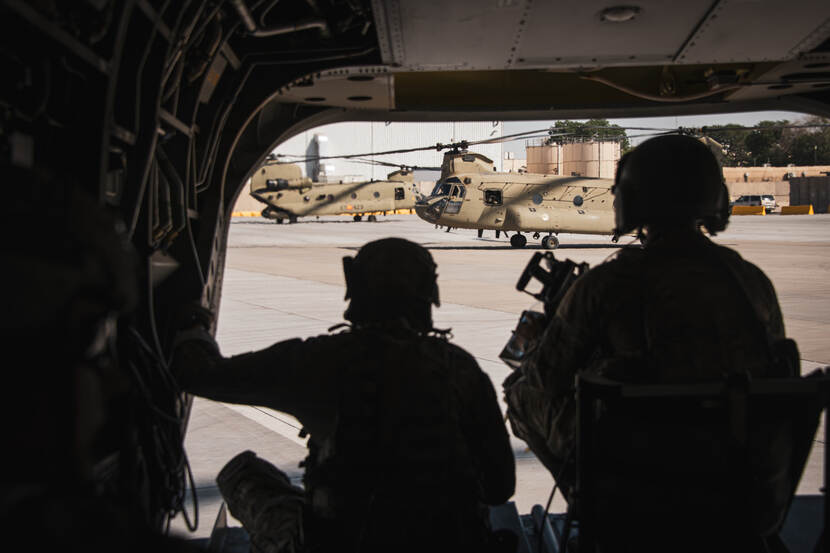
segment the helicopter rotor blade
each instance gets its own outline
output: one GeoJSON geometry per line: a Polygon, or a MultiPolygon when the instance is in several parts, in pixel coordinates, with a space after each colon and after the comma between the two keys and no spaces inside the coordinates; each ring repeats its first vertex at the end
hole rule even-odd
{"type": "MultiPolygon", "coordinates": [[[[334,159],[343,159],[405,169],[440,170],[440,167],[426,167],[400,164],[365,158],[369,157],[412,153],[426,151],[440,151],[450,149],[466,149],[471,146],[502,143],[517,140],[525,140],[535,138],[543,138],[554,139],[558,137],[575,136],[570,132],[558,132],[562,127],[551,126],[543,129],[537,129],[473,141],[462,140],[445,144],[440,142],[433,145],[374,152],[321,156],[307,156],[292,154],[277,154],[272,158],[267,160],[264,165],[296,163],[334,159]]],[[[812,123],[798,124],[785,124],[787,125],[711,127],[707,126],[666,128],[655,127],[625,126],[606,127],[598,126],[586,126],[585,129],[603,129],[647,131],[641,134],[625,135],[626,138],[644,138],[669,134],[687,134],[697,136],[707,136],[711,133],[789,129],[822,128],[830,127],[830,123],[812,123]]]]}

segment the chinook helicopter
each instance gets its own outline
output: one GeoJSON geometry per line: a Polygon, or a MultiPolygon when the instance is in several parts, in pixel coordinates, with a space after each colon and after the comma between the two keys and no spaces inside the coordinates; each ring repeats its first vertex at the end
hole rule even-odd
{"type": "Polygon", "coordinates": [[[405,167],[389,174],[385,180],[377,180],[357,182],[333,182],[319,183],[303,176],[300,167],[296,164],[279,162],[265,165],[251,177],[250,195],[267,206],[260,213],[265,218],[274,219],[278,225],[286,221],[294,224],[299,217],[329,215],[352,215],[355,222],[360,222],[365,215],[369,222],[377,221],[376,213],[384,214],[413,209],[417,200],[422,198],[413,177],[413,171],[405,167]]]}
{"type": "Polygon", "coordinates": [[[493,161],[481,154],[455,149],[444,154],[441,176],[431,194],[416,204],[415,209],[418,216],[428,222],[453,228],[477,229],[480,238],[485,229],[495,230],[497,238],[501,232],[515,231],[510,238],[511,247],[520,248],[527,244],[527,239],[521,232],[534,232],[534,239],[547,232],[541,239],[542,248],[554,249],[559,246],[558,232],[605,235],[613,235],[614,222],[613,197],[610,192],[613,180],[607,179],[525,173],[494,172],[493,161]]]}

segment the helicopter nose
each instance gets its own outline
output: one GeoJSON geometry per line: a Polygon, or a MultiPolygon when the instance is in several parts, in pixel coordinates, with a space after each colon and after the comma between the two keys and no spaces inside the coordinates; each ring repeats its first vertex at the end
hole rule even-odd
{"type": "Polygon", "coordinates": [[[418,201],[420,202],[416,202],[414,207],[417,215],[422,219],[428,222],[434,222],[435,220],[429,206],[426,202],[418,201]]]}

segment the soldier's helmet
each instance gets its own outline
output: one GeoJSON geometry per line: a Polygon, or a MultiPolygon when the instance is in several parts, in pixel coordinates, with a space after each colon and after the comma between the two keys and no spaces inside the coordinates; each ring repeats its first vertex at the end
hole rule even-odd
{"type": "Polygon", "coordinates": [[[416,243],[400,238],[386,238],[366,243],[355,257],[344,257],[343,262],[347,289],[345,298],[351,300],[344,317],[357,325],[379,323],[404,318],[415,330],[424,331],[432,329],[431,305],[440,306],[437,282],[436,265],[428,251],[416,243]]]}
{"type": "Polygon", "coordinates": [[[728,191],[724,183],[720,164],[711,150],[698,139],[684,135],[664,135],[647,140],[620,159],[612,192],[615,196],[616,235],[622,235],[651,224],[659,224],[665,227],[683,225],[694,222],[705,227],[709,233],[714,234],[725,229],[729,219],[728,191]]]}

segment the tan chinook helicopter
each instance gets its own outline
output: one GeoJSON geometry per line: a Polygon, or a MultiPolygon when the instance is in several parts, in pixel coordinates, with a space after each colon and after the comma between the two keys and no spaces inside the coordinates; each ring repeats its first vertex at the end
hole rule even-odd
{"type": "Polygon", "coordinates": [[[541,240],[542,247],[553,250],[559,246],[559,232],[601,235],[613,235],[614,222],[613,197],[610,190],[614,180],[609,179],[541,174],[496,172],[492,160],[480,154],[460,149],[445,153],[439,179],[430,195],[415,204],[416,214],[426,221],[451,228],[477,229],[480,238],[485,230],[495,230],[497,238],[501,232],[515,232],[510,238],[512,247],[521,248],[527,244],[527,239],[521,232],[532,232],[535,239],[546,233],[541,240]]]}
{"type": "Polygon", "coordinates": [[[266,205],[260,214],[281,224],[284,220],[293,223],[300,217],[331,215],[352,215],[355,222],[360,222],[365,215],[368,221],[377,221],[376,214],[384,214],[413,209],[417,200],[421,198],[411,170],[403,168],[389,174],[385,180],[377,180],[357,182],[335,182],[317,183],[302,175],[301,167],[292,163],[271,163],[261,167],[251,178],[250,195],[266,205]]]}

